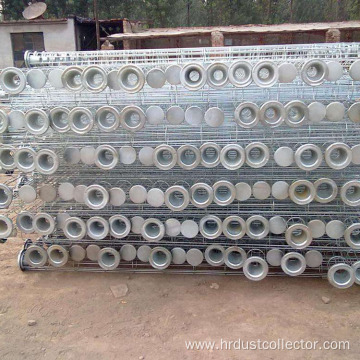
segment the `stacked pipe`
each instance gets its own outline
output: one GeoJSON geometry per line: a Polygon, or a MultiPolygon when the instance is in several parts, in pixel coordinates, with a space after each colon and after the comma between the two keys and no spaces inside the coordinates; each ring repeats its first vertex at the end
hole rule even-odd
{"type": "Polygon", "coordinates": [[[5,172],[0,188],[0,236],[7,239],[16,232],[26,240],[19,256],[19,267],[24,270],[133,271],[155,272],[244,274],[248,279],[257,281],[273,275],[306,276],[327,276],[332,285],[343,289],[360,282],[360,181],[358,173],[360,162],[360,105],[357,101],[360,77],[359,43],[339,44],[285,45],[278,46],[63,53],[29,52],[24,55],[29,69],[6,68],[0,72],[1,101],[0,126],[2,141],[0,148],[0,165],[5,172]]]}

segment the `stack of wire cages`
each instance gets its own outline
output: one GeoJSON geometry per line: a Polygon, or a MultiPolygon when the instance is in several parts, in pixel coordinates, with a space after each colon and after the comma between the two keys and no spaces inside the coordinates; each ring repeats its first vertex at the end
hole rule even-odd
{"type": "Polygon", "coordinates": [[[3,172],[0,187],[0,238],[6,239],[17,234],[26,240],[17,260],[22,270],[50,270],[190,273],[244,275],[254,282],[275,275],[326,277],[334,287],[345,288],[360,283],[360,181],[359,176],[360,154],[360,74],[359,43],[285,45],[240,47],[80,52],[26,52],[25,59],[28,69],[4,68],[0,74],[0,129],[1,135],[0,162],[3,172]]]}

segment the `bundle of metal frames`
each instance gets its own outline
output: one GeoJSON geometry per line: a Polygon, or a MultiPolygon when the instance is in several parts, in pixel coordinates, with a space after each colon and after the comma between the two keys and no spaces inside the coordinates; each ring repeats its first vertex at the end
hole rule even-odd
{"type": "MultiPolygon", "coordinates": [[[[0,99],[8,120],[7,130],[1,136],[0,163],[12,162],[18,149],[31,148],[36,153],[45,149],[53,151],[59,164],[55,172],[46,175],[37,169],[25,173],[11,165],[7,170],[15,172],[3,182],[13,192],[9,215],[14,225],[20,213],[30,215],[23,224],[35,218],[40,219],[38,229],[46,229],[48,222],[40,216],[47,213],[55,223],[52,233],[40,235],[26,230],[23,237],[29,237],[19,255],[19,266],[24,270],[130,271],[151,272],[243,274],[252,280],[260,280],[267,275],[326,276],[335,287],[344,288],[360,282],[359,199],[359,130],[360,112],[357,107],[359,95],[359,43],[342,44],[282,45],[276,46],[58,53],[25,53],[27,66],[38,68],[47,76],[55,69],[62,73],[70,67],[98,65],[107,73],[131,64],[138,66],[147,75],[153,68],[165,70],[170,65],[200,64],[205,69],[215,63],[229,64],[243,59],[253,66],[262,61],[270,61],[279,67],[283,64],[295,64],[298,76],[288,83],[275,83],[270,87],[253,84],[238,88],[230,84],[215,88],[207,84],[195,91],[180,85],[166,84],[159,88],[152,88],[146,82],[140,91],[132,93],[107,87],[99,93],[83,90],[72,92],[64,88],[55,89],[48,83],[38,89],[27,86],[17,95],[4,93],[0,99]],[[200,162],[197,166],[187,169],[179,163],[168,169],[154,166],[153,150],[162,145],[171,146],[176,152],[182,145],[193,145],[198,149],[209,141],[223,148],[232,143],[243,147],[254,142],[262,142],[270,152],[265,166],[250,166],[244,160],[242,165],[232,169],[221,164],[211,167],[200,162]],[[68,108],[83,107],[90,110],[94,123],[96,110],[105,105],[115,107],[120,113],[124,106],[138,106],[146,117],[145,126],[138,131],[129,131],[121,126],[111,132],[105,132],[95,125],[89,132],[81,134],[71,131],[60,133],[52,128],[50,110],[60,106],[68,108]],[[225,205],[212,201],[205,207],[197,207],[192,202],[180,212],[168,207],[162,199],[155,208],[147,198],[150,189],[158,189],[161,198],[168,188],[179,186],[189,191],[194,184],[201,183],[211,187],[222,179],[234,185],[245,183],[251,193],[243,198],[236,193],[233,200],[225,205]],[[278,101],[284,106],[294,100],[303,101],[307,117],[300,127],[287,126],[285,122],[275,127],[259,122],[252,128],[241,127],[236,120],[236,108],[245,102],[252,102],[259,108],[268,101],[278,101]],[[130,222],[130,230],[124,238],[107,232],[105,237],[89,236],[89,225],[82,239],[72,239],[65,236],[64,223],[70,218],[79,218],[85,222],[99,217],[106,221],[95,224],[98,232],[115,215],[120,215],[130,222]],[[338,194],[328,201],[316,201],[296,203],[289,198],[288,186],[301,179],[312,182],[325,178],[335,182],[338,194]],[[63,194],[59,188],[65,183],[65,188],[84,191],[91,185],[99,185],[108,192],[114,188],[123,192],[124,197],[119,204],[108,202],[101,208],[90,208],[73,194],[63,194]],[[315,59],[341,65],[343,74],[333,81],[325,80],[315,86],[311,86],[298,77],[304,64],[315,59]],[[336,149],[327,160],[321,160],[316,168],[298,168],[294,155],[303,144],[313,144],[323,153],[333,143],[345,145],[348,150],[336,149]],[[50,128],[37,136],[24,129],[26,113],[33,109],[43,110],[49,117],[50,128]],[[108,170],[95,165],[91,152],[103,145],[109,145],[120,155],[116,166],[108,170]],[[185,112],[190,106],[197,106],[203,114],[196,125],[186,119],[185,112]],[[234,222],[229,225],[233,232],[243,232],[243,236],[231,238],[231,234],[219,230],[214,238],[217,226],[223,227],[225,220],[232,215],[234,222]],[[222,111],[222,121],[207,121],[205,114],[211,107],[222,111]],[[171,120],[167,110],[173,107],[180,107],[185,115],[177,122],[171,120]],[[149,106],[156,106],[163,114],[155,125],[148,116],[149,106]],[[290,150],[292,159],[277,160],[275,154],[280,149],[290,150]],[[144,222],[147,218],[159,221],[149,225],[150,239],[144,236],[144,222]],[[340,195],[341,188],[350,181],[354,182],[344,193],[352,202],[344,202],[340,195]],[[136,196],[145,188],[145,197],[141,202],[133,201],[131,194],[132,187],[136,196]],[[253,223],[238,224],[238,216],[245,221],[253,216],[261,216],[265,222],[256,218],[253,223]],[[282,199],[275,195],[274,184],[282,182],[282,199]],[[150,235],[156,234],[162,225],[164,231],[160,240],[152,241],[150,235]],[[142,148],[153,151],[145,162],[140,155],[142,148]],[[121,158],[121,148],[131,152],[131,160],[121,158]],[[263,226],[270,226],[263,236],[257,236],[263,226]],[[87,154],[87,164],[80,154],[87,154]],[[346,160],[346,166],[336,165],[346,160]],[[205,226],[210,234],[204,236],[205,226]],[[259,184],[260,195],[255,194],[259,184]]],[[[301,198],[309,189],[300,184],[295,193],[301,198]]],[[[306,166],[314,154],[310,151],[301,158],[306,166]]],[[[183,201],[184,194],[175,193],[174,204],[183,201]]],[[[6,221],[0,217],[0,229],[8,230],[6,221]]],[[[228,161],[233,164],[238,154],[229,153],[228,161]]],[[[6,203],[6,192],[1,192],[0,203],[6,203]]],[[[318,192],[327,195],[328,187],[319,187],[318,192]]],[[[109,154],[104,154],[104,162],[110,161],[109,154]]],[[[222,189],[218,195],[222,197],[227,190],[222,189]]],[[[26,158],[24,162],[28,164],[35,160],[26,158]]],[[[255,162],[259,155],[258,150],[254,152],[255,162]]]]}

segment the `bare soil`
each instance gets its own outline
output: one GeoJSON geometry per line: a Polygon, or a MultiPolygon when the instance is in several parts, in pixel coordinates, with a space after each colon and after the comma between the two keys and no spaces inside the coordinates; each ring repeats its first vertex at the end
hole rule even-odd
{"type": "Polygon", "coordinates": [[[40,272],[21,272],[17,267],[16,258],[22,241],[12,239],[0,246],[0,359],[88,359],[124,360],[131,359],[241,359],[359,359],[360,287],[354,286],[346,291],[332,288],[325,279],[290,278],[268,278],[259,283],[251,282],[242,277],[147,274],[90,273],[40,272]],[[350,340],[350,350],[342,351],[295,351],[236,350],[190,351],[185,348],[185,340],[214,340],[220,342],[221,338],[228,340],[276,340],[280,338],[287,340],[350,340]],[[115,298],[109,287],[126,283],[130,291],[122,298],[115,298]],[[323,295],[332,301],[326,305],[322,300],[323,295]],[[32,326],[27,325],[29,320],[35,320],[36,324],[32,326]],[[218,283],[219,289],[212,288],[211,283],[218,283]]]}

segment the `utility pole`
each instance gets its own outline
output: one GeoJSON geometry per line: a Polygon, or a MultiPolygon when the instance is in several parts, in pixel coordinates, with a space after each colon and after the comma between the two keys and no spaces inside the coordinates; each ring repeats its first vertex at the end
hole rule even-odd
{"type": "Polygon", "coordinates": [[[96,42],[97,50],[100,50],[100,29],[99,24],[98,13],[97,0],[93,0],[93,8],[95,21],[96,27],[96,42]]]}
{"type": "Polygon", "coordinates": [[[191,0],[188,0],[187,3],[187,26],[190,27],[190,4],[191,0]]]}
{"type": "Polygon", "coordinates": [[[290,0],[290,23],[294,22],[293,21],[293,0],[290,0]]]}

